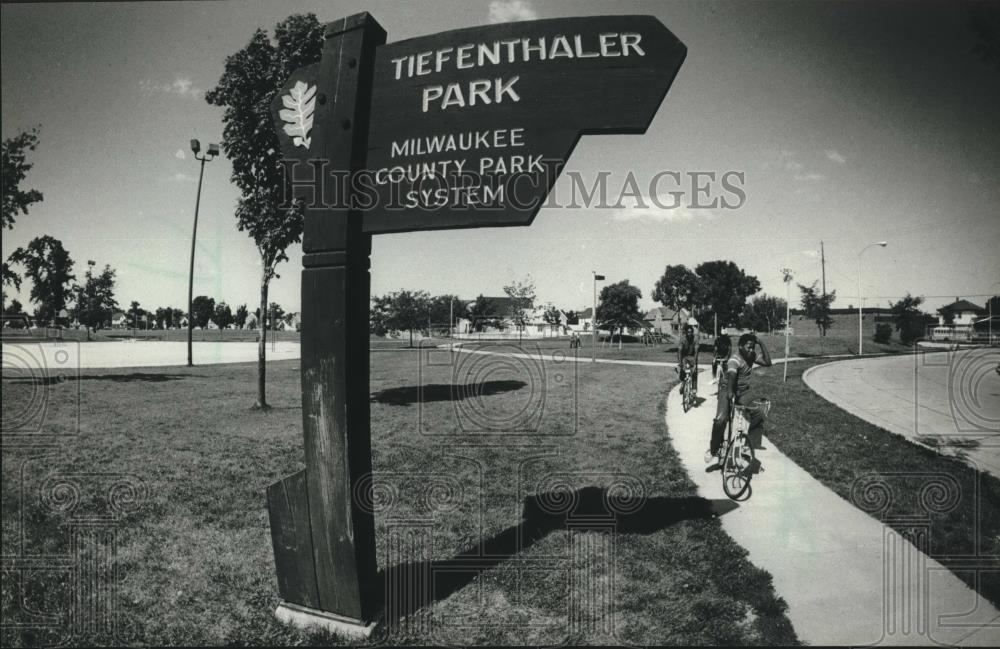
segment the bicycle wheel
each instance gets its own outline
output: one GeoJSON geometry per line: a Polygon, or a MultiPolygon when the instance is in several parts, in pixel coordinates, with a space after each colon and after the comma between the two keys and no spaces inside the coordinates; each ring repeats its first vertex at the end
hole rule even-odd
{"type": "Polygon", "coordinates": [[[739,500],[749,489],[751,479],[756,466],[755,453],[746,435],[741,434],[734,437],[727,446],[723,462],[722,475],[724,492],[733,500],[739,500]]]}

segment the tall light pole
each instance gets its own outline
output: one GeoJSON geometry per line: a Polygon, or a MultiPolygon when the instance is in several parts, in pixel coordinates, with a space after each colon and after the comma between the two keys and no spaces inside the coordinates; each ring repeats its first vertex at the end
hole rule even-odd
{"type": "Polygon", "coordinates": [[[860,250],[857,255],[858,263],[858,280],[859,322],[858,331],[859,349],[858,354],[860,357],[863,353],[863,305],[862,286],[861,263],[861,256],[864,251],[873,246],[887,247],[887,241],[882,241],[869,244],[860,250]]]}
{"type": "Polygon", "coordinates": [[[194,260],[200,198],[205,162],[210,161],[219,155],[219,146],[213,143],[209,144],[205,155],[199,156],[200,148],[200,141],[193,138],[190,143],[195,159],[201,161],[196,201],[196,205],[192,237],[189,277],[188,310],[188,328],[187,367],[193,367],[192,343],[193,335],[193,316],[192,312],[193,300],[193,282],[194,260]]]}
{"type": "Polygon", "coordinates": [[[603,281],[605,276],[596,274],[596,271],[592,271],[593,275],[593,300],[592,323],[592,363],[596,362],[597,325],[596,306],[597,295],[596,290],[596,282],[599,280],[603,281]]]}
{"type": "Polygon", "coordinates": [[[792,270],[788,268],[782,268],[783,280],[786,285],[786,308],[785,331],[785,361],[783,371],[783,381],[787,381],[787,372],[789,352],[789,338],[790,316],[790,285],[793,278],[792,270]]]}

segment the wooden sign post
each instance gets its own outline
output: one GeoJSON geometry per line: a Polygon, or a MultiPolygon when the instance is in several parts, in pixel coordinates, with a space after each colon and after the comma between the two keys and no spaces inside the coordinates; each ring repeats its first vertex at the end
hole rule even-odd
{"type": "Polygon", "coordinates": [[[655,17],[611,16],[535,21],[469,28],[385,45],[386,33],[370,15],[362,13],[327,24],[321,62],[295,71],[271,107],[294,196],[306,202],[303,242],[301,372],[305,469],[270,486],[267,495],[280,596],[279,618],[299,624],[320,624],[355,637],[368,635],[384,601],[377,579],[373,511],[362,490],[370,488],[371,448],[369,417],[369,271],[372,233],[530,224],[582,133],[645,133],[686,55],[686,48],[655,17]]]}

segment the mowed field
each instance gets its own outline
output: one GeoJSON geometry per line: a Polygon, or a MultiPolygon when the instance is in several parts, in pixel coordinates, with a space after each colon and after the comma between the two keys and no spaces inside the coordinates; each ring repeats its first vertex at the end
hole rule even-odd
{"type": "MultiPolygon", "coordinates": [[[[722,531],[718,518],[736,505],[697,498],[670,444],[664,421],[664,396],[675,379],[667,368],[535,362],[426,350],[372,352],[371,409],[379,577],[387,586],[387,611],[371,643],[525,644],[588,643],[683,644],[793,644],[798,642],[767,574],[748,563],[745,553],[722,531]],[[404,575],[432,575],[435,584],[414,591],[400,586],[404,575]]],[[[337,638],[290,629],[274,621],[277,589],[264,494],[267,485],[303,466],[298,361],[280,361],[268,367],[269,412],[252,411],[256,373],[254,364],[132,370],[91,370],[43,385],[17,374],[3,376],[3,618],[26,626],[4,628],[3,646],[52,644],[61,641],[103,644],[335,644],[337,638]]]]}
{"type": "MultiPolygon", "coordinates": [[[[789,358],[802,357],[808,358],[857,354],[857,331],[830,330],[825,337],[814,335],[794,335],[789,337],[789,358]]],[[[671,338],[663,343],[644,345],[640,342],[597,342],[596,355],[597,359],[637,360],[675,363],[677,359],[677,342],[671,338]]],[[[592,339],[589,335],[581,335],[581,347],[571,350],[569,337],[525,339],[520,343],[528,353],[534,350],[550,351],[561,350],[567,355],[588,359],[592,356],[592,339]]],[[[864,354],[898,354],[912,351],[912,346],[903,345],[895,338],[888,344],[878,344],[868,338],[864,340],[864,354]]],[[[784,357],[785,337],[778,334],[759,333],[758,338],[762,340],[775,360],[784,357]]],[[[710,365],[713,357],[713,339],[709,337],[700,339],[699,364],[710,365]]],[[[734,348],[738,342],[738,334],[731,337],[734,348]]],[[[477,341],[458,341],[468,345],[476,345],[477,341]]],[[[446,339],[434,343],[447,343],[446,339]]],[[[489,344],[494,341],[485,341],[481,344],[489,344]]],[[[516,337],[513,341],[502,341],[517,343],[516,337]]]]}

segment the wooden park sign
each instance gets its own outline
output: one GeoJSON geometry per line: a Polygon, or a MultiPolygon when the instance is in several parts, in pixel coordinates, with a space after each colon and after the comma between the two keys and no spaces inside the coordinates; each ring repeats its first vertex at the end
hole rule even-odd
{"type": "Polygon", "coordinates": [[[345,631],[362,629],[379,614],[383,593],[377,578],[373,511],[362,491],[371,487],[371,448],[369,418],[369,271],[372,234],[418,230],[530,224],[582,134],[645,133],[685,57],[687,48],[652,16],[608,16],[545,20],[475,27],[385,45],[386,33],[372,16],[362,13],[327,24],[321,62],[295,71],[271,106],[293,195],[306,203],[303,243],[301,371],[305,468],[268,488],[268,503],[280,595],[279,617],[300,622],[324,622],[345,631]]]}

